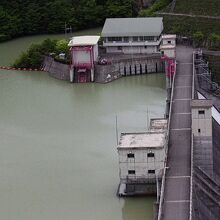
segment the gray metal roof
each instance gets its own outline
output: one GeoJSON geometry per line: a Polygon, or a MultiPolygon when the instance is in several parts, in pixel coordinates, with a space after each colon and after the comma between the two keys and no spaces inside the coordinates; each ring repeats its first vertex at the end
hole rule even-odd
{"type": "Polygon", "coordinates": [[[198,99],[200,100],[193,99],[195,100],[191,100],[191,107],[198,108],[202,107],[207,108],[212,107],[213,103],[213,101],[212,100],[202,99],[198,99]]]}
{"type": "Polygon", "coordinates": [[[148,17],[144,18],[110,18],[106,19],[102,32],[102,37],[106,37],[129,36],[158,36],[162,33],[163,29],[163,18],[161,17],[148,17]]]}

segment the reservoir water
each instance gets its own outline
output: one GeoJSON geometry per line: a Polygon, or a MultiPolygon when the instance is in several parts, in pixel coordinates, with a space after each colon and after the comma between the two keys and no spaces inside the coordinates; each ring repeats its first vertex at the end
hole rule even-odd
{"type": "MultiPolygon", "coordinates": [[[[51,78],[44,72],[26,72],[6,71],[0,70],[0,213],[1,219],[10,220],[100,220],[153,220],[153,207],[154,197],[146,197],[119,199],[116,194],[119,181],[118,172],[118,160],[116,146],[115,117],[117,114],[119,131],[142,131],[147,129],[147,117],[163,117],[165,108],[165,78],[163,74],[154,74],[123,78],[108,84],[73,84],[51,78]]],[[[22,38],[0,44],[0,65],[10,65],[20,53],[32,43],[41,41],[49,36],[42,35],[22,38]]],[[[101,29],[96,29],[85,32],[97,33],[101,29]]],[[[59,38],[63,35],[52,35],[51,38],[59,38]]],[[[73,34],[85,34],[81,32],[73,34]]]]}

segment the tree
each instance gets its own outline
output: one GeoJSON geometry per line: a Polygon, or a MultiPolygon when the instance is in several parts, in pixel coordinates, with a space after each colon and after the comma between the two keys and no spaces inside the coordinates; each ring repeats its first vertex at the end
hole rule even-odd
{"type": "Polygon", "coordinates": [[[63,39],[58,41],[57,40],[56,46],[57,47],[55,47],[57,52],[59,53],[63,53],[67,54],[69,49],[67,40],[63,39]]]}
{"type": "Polygon", "coordinates": [[[81,0],[24,0],[0,0],[0,39],[10,38],[25,35],[48,33],[59,33],[64,32],[64,27],[65,23],[69,26],[71,25],[74,31],[76,30],[99,26],[103,24],[106,17],[130,17],[133,15],[134,11],[133,7],[135,0],[81,0]]]}

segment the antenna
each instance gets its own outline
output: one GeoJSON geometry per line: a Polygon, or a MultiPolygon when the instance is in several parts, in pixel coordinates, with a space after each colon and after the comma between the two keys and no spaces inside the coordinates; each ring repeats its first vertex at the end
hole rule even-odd
{"type": "Polygon", "coordinates": [[[149,120],[148,107],[147,108],[147,130],[149,130],[149,120]]]}
{"type": "Polygon", "coordinates": [[[115,119],[116,121],[115,120],[116,123],[116,141],[118,146],[118,125],[117,114],[115,119]]]}

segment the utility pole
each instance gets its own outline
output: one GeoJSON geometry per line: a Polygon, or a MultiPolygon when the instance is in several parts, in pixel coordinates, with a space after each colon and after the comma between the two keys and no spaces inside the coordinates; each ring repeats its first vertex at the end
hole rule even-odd
{"type": "Polygon", "coordinates": [[[66,23],[65,21],[65,28],[64,26],[65,30],[65,40],[66,38],[67,30],[66,23]]]}
{"type": "Polygon", "coordinates": [[[67,27],[67,23],[65,21],[65,27],[64,25],[65,33],[65,38],[67,38],[67,33],[70,33],[72,36],[72,26],[67,27]]]}

